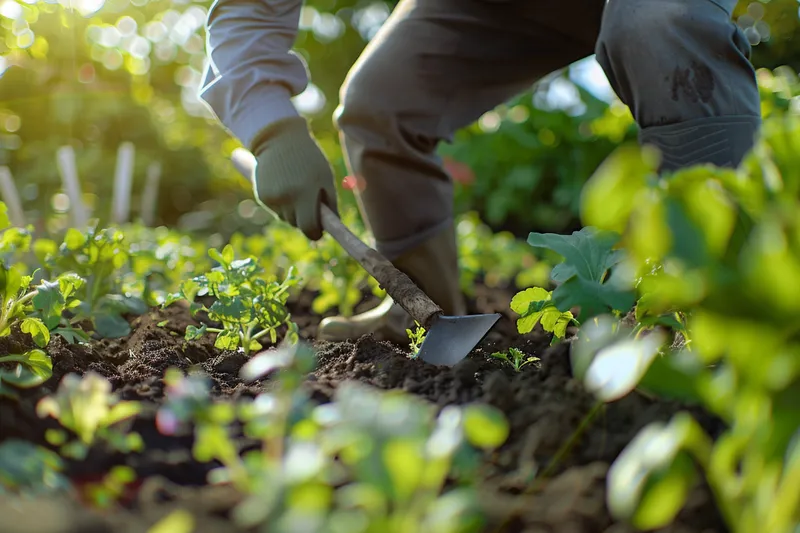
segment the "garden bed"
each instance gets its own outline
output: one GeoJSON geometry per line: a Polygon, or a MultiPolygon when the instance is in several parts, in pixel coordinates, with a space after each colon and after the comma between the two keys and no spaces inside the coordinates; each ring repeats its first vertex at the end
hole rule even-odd
{"type": "MultiPolygon", "coordinates": [[[[482,458],[480,498],[490,523],[486,531],[512,531],[577,533],[634,531],[612,521],[605,504],[605,475],[609,465],[645,424],[667,419],[684,407],[672,402],[653,400],[635,392],[612,404],[600,405],[571,375],[567,342],[550,347],[550,337],[539,330],[518,336],[508,304],[513,292],[480,286],[470,305],[470,312],[502,312],[504,317],[467,359],[453,368],[437,368],[409,358],[407,349],[367,337],[344,343],[314,342],[318,358],[317,367],[304,382],[317,401],[327,401],[341,384],[352,379],[382,389],[403,389],[439,406],[482,401],[503,410],[512,430],[505,445],[482,458]],[[540,358],[539,364],[526,366],[518,373],[489,354],[511,346],[540,358]]],[[[191,457],[192,438],[163,436],[155,426],[155,412],[165,390],[161,379],[167,367],[200,367],[213,379],[212,394],[229,397],[256,396],[261,387],[241,382],[238,373],[247,359],[240,353],[218,351],[209,337],[187,342],[182,336],[188,324],[198,325],[183,305],[175,304],[164,310],[156,310],[132,320],[133,332],[123,339],[98,341],[89,346],[67,344],[61,337],[54,337],[48,349],[53,361],[53,376],[44,386],[24,392],[21,402],[0,399],[0,442],[11,437],[46,445],[44,432],[58,424],[55,420],[36,417],[35,402],[54,391],[64,374],[94,371],[106,377],[124,400],[147,400],[132,429],[141,434],[145,445],[143,453],[122,454],[93,449],[85,461],[68,463],[67,475],[76,487],[99,479],[115,465],[126,464],[136,471],[137,481],[129,486],[115,511],[91,511],[66,498],[7,500],[0,504],[0,533],[143,532],[175,508],[187,509],[198,517],[196,532],[240,531],[227,514],[240,499],[231,487],[207,485],[206,476],[214,465],[199,463],[191,457]]],[[[702,486],[694,491],[676,521],[663,531],[694,533],[726,532],[709,492],[702,486]]],[[[300,326],[301,337],[312,339],[320,317],[309,312],[309,294],[303,293],[291,304],[294,321],[300,326]]],[[[0,353],[14,353],[32,347],[24,337],[14,336],[0,340],[0,353]]],[[[692,412],[713,436],[722,429],[712,418],[692,412]]]]}

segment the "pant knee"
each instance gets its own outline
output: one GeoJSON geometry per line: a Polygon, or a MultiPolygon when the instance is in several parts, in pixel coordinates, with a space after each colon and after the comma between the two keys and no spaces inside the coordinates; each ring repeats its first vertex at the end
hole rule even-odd
{"type": "Polygon", "coordinates": [[[753,67],[749,61],[751,47],[739,28],[731,21],[730,14],[736,0],[609,0],[596,48],[597,59],[620,98],[630,107],[640,126],[661,125],[709,116],[730,115],[758,115],[760,111],[753,67]]]}

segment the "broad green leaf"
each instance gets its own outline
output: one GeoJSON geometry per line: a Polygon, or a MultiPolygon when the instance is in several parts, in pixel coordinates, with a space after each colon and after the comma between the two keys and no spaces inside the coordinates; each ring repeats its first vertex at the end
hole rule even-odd
{"type": "Polygon", "coordinates": [[[193,325],[188,325],[185,332],[185,340],[195,340],[201,337],[206,334],[207,330],[207,325],[202,323],[200,329],[193,325]]]}
{"type": "Polygon", "coordinates": [[[392,491],[397,502],[401,505],[409,500],[419,485],[424,473],[425,464],[420,458],[422,451],[420,443],[417,439],[409,439],[395,438],[386,443],[382,450],[382,458],[391,482],[392,491]]]}
{"type": "Polygon", "coordinates": [[[560,279],[566,279],[575,274],[584,279],[602,282],[607,270],[621,261],[622,257],[619,253],[613,250],[613,246],[619,241],[619,234],[605,231],[600,231],[590,227],[586,227],[569,235],[563,235],[551,233],[530,233],[527,242],[532,246],[551,250],[564,257],[567,266],[556,268],[556,276],[560,279]]]}
{"type": "Polygon", "coordinates": [[[48,379],[38,374],[29,366],[22,364],[18,364],[14,370],[6,370],[0,369],[0,382],[4,382],[18,388],[33,388],[39,386],[48,379]]]}
{"type": "Polygon", "coordinates": [[[687,403],[697,404],[702,402],[702,398],[697,389],[697,383],[698,377],[697,372],[693,373],[677,365],[673,360],[674,354],[667,354],[655,358],[639,382],[638,388],[665,399],[678,400],[687,403]]]}
{"type": "Polygon", "coordinates": [[[56,327],[60,321],[64,305],[64,300],[59,282],[51,282],[44,279],[36,288],[37,294],[32,298],[32,303],[37,310],[41,313],[43,321],[48,330],[56,327]]]}
{"type": "Polygon", "coordinates": [[[236,331],[225,330],[217,334],[214,346],[219,349],[224,350],[236,350],[240,344],[240,340],[239,333],[236,331]]]}
{"type": "Polygon", "coordinates": [[[76,251],[82,248],[87,242],[87,236],[80,231],[74,228],[69,228],[66,233],[64,239],[64,244],[69,251],[76,251]]]}
{"type": "Polygon", "coordinates": [[[130,324],[119,314],[108,312],[103,313],[94,317],[93,323],[97,332],[101,337],[111,339],[124,337],[131,333],[130,324]]]}
{"type": "Polygon", "coordinates": [[[69,344],[84,343],[90,341],[90,337],[85,331],[70,327],[58,327],[51,331],[51,335],[59,335],[65,339],[69,344]]]}
{"type": "Polygon", "coordinates": [[[30,335],[36,344],[40,347],[46,347],[50,340],[50,331],[40,319],[36,318],[24,318],[20,325],[21,331],[30,335]]]}
{"type": "Polygon", "coordinates": [[[473,445],[486,450],[496,449],[506,442],[510,432],[510,427],[508,421],[502,411],[488,404],[474,404],[464,407],[464,430],[467,440],[473,445]]]}
{"type": "Polygon", "coordinates": [[[23,364],[32,372],[45,380],[50,378],[52,374],[52,361],[49,355],[41,349],[34,349],[22,354],[12,354],[4,356],[0,356],[0,363],[11,362],[17,362],[23,364]]]}
{"type": "Polygon", "coordinates": [[[574,307],[580,307],[579,320],[584,322],[589,318],[613,311],[626,312],[632,308],[635,302],[636,296],[634,291],[620,289],[610,284],[602,284],[596,281],[576,276],[569,279],[553,291],[552,300],[555,306],[560,310],[565,312],[574,307]]]}

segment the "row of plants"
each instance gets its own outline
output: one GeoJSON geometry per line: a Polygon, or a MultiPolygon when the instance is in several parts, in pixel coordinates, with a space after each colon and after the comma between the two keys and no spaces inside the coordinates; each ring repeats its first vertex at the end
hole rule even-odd
{"type": "MultiPolygon", "coordinates": [[[[132,225],[121,228],[69,228],[60,239],[34,235],[32,228],[11,227],[0,202],[0,285],[3,309],[0,315],[0,337],[8,335],[16,328],[31,336],[40,348],[45,348],[54,334],[70,342],[86,342],[93,338],[118,338],[130,334],[129,318],[143,314],[154,306],[168,305],[182,299],[193,303],[192,312],[203,311],[221,327],[205,327],[186,331],[187,339],[213,333],[218,349],[244,349],[247,354],[262,347],[257,341],[266,335],[272,344],[293,325],[285,305],[289,297],[302,289],[313,292],[312,312],[321,314],[332,310],[349,316],[366,294],[385,295],[375,281],[328,236],[315,243],[299,237],[295,229],[283,224],[271,223],[263,233],[246,236],[237,233],[222,250],[208,250],[202,240],[173,230],[132,225]],[[207,308],[194,301],[199,297],[211,296],[214,302],[207,308]]],[[[494,234],[472,213],[459,220],[459,231],[465,237],[460,245],[464,260],[461,284],[470,293],[478,276],[487,276],[488,285],[514,284],[516,277],[546,280],[546,264],[525,270],[525,266],[536,262],[510,234],[494,234]]],[[[20,362],[16,368],[0,373],[0,394],[13,395],[13,387],[34,387],[49,378],[49,364],[33,353],[26,355],[7,355],[0,362],[20,362]]],[[[344,211],[345,222],[359,229],[355,211],[344,211]]]]}

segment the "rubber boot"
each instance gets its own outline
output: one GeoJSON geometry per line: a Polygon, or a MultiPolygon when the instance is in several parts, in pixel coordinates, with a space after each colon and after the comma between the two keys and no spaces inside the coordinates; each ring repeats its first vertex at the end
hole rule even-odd
{"type": "MultiPolygon", "coordinates": [[[[448,315],[460,315],[466,313],[466,305],[460,289],[457,250],[455,231],[453,225],[391,262],[398,268],[405,273],[448,315]]],[[[321,340],[336,341],[356,339],[371,332],[378,340],[386,340],[400,344],[409,343],[406,331],[414,325],[413,319],[397,304],[388,295],[378,306],[364,313],[349,317],[336,316],[323,319],[318,328],[317,338],[321,340]]]]}

